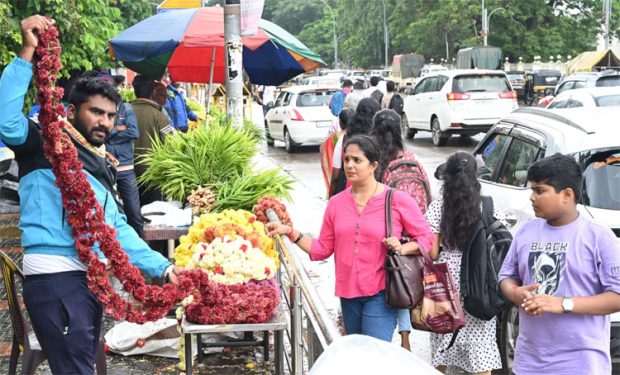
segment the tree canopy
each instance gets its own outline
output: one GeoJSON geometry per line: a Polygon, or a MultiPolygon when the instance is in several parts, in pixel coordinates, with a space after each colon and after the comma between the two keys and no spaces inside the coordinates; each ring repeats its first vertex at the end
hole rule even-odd
{"type": "MultiPolygon", "coordinates": [[[[349,66],[369,68],[383,65],[385,54],[383,27],[383,3],[385,7],[389,34],[388,63],[397,54],[415,52],[423,54],[427,60],[452,59],[460,47],[481,45],[481,0],[265,0],[263,17],[279,25],[297,37],[330,64],[334,61],[334,19],[338,45],[338,59],[349,66]]],[[[2,0],[0,4],[0,67],[5,66],[16,53],[21,42],[19,20],[36,13],[55,18],[61,34],[64,72],[110,66],[111,62],[107,47],[107,41],[124,29],[153,14],[154,6],[160,1],[138,0],[2,0]]],[[[489,13],[495,10],[489,23],[488,44],[501,47],[506,57],[515,62],[519,57],[528,62],[538,54],[546,61],[551,55],[574,56],[581,52],[594,49],[603,25],[602,0],[485,0],[489,13]]],[[[620,2],[614,1],[611,22],[611,35],[619,36],[620,16],[620,2]]],[[[206,5],[223,4],[225,0],[209,0],[206,5]]]]}
{"type": "Polygon", "coordinates": [[[59,29],[62,48],[63,74],[75,70],[87,70],[96,67],[109,67],[112,63],[108,52],[107,41],[124,29],[153,14],[153,6],[150,1],[120,0],[9,0],[0,2],[0,67],[6,66],[19,50],[21,43],[20,20],[34,14],[46,15],[56,20],[56,25],[59,29]]]}
{"type": "MultiPolygon", "coordinates": [[[[329,63],[333,62],[333,35],[332,8],[337,24],[339,59],[355,67],[370,67],[384,65],[383,6],[385,2],[389,33],[388,60],[390,64],[394,54],[415,52],[423,54],[427,60],[452,59],[461,47],[482,45],[481,24],[481,0],[316,0],[308,1],[266,0],[263,17],[283,26],[329,63]]],[[[521,56],[525,62],[531,60],[538,54],[546,61],[551,55],[575,56],[581,52],[596,49],[597,36],[601,33],[603,20],[602,1],[598,0],[486,0],[485,4],[489,13],[496,9],[489,22],[488,44],[501,47],[506,57],[515,62],[521,56]]],[[[611,32],[613,36],[619,36],[620,18],[611,16],[611,32]]],[[[620,2],[613,2],[613,14],[620,14],[620,2]]]]}

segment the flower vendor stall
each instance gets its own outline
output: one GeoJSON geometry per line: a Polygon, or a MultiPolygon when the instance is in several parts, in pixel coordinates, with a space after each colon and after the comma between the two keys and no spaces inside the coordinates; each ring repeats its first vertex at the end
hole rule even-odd
{"type": "MultiPolygon", "coordinates": [[[[219,329],[224,325],[244,331],[281,331],[287,324],[278,312],[281,292],[276,279],[279,266],[278,254],[272,239],[266,236],[263,222],[266,208],[275,208],[283,221],[288,219],[282,204],[268,196],[287,197],[292,182],[291,178],[280,174],[278,169],[257,172],[250,161],[257,151],[259,136],[256,132],[236,129],[220,121],[209,123],[185,134],[181,133],[156,141],[153,149],[141,162],[150,165],[141,183],[161,188],[167,197],[183,202],[188,198],[199,215],[176,249],[174,255],[176,265],[183,269],[178,275],[178,285],[168,284],[162,286],[148,285],[139,270],[130,263],[117,238],[116,230],[106,223],[102,207],[97,200],[84,172],[75,147],[66,133],[63,107],[59,102],[63,91],[55,85],[61,65],[57,30],[51,26],[48,31],[41,34],[35,57],[35,81],[39,90],[37,97],[41,106],[40,121],[45,142],[44,151],[52,166],[61,195],[80,260],[87,266],[88,287],[104,306],[105,313],[115,319],[141,324],[160,319],[177,305],[177,319],[184,324],[185,334],[192,335],[191,328],[207,332],[219,329]],[[106,267],[110,269],[131,298],[125,299],[112,287],[106,267]],[[107,259],[107,266],[92,249],[97,244],[107,259]]],[[[182,372],[190,361],[182,350],[180,357],[182,372]]],[[[268,347],[268,336],[259,344],[268,347]]]]}

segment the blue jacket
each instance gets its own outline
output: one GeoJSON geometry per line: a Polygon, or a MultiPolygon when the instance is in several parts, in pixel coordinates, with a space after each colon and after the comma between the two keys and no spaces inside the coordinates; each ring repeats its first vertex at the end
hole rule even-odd
{"type": "Polygon", "coordinates": [[[134,165],[134,141],[139,138],[139,130],[136,116],[130,103],[124,101],[118,108],[115,124],[106,141],[106,150],[116,157],[119,160],[120,166],[134,165]],[[119,125],[126,125],[126,129],[122,131],[118,131],[115,127],[119,125]]]}
{"type": "MultiPolygon", "coordinates": [[[[4,70],[0,79],[0,137],[14,152],[19,168],[20,221],[19,226],[22,236],[21,240],[26,254],[42,254],[59,255],[77,258],[77,253],[63,206],[60,192],[56,185],[56,179],[49,163],[43,154],[42,146],[43,140],[37,124],[25,117],[22,113],[25,95],[32,77],[32,64],[16,57],[4,70]]],[[[117,229],[117,238],[132,263],[150,277],[160,277],[170,264],[160,253],[151,250],[148,246],[127,223],[125,215],[119,210],[113,188],[113,173],[108,167],[104,158],[97,156],[78,144],[74,143],[96,198],[103,208],[106,222],[117,229]]],[[[97,245],[93,248],[102,259],[103,255],[97,245]]]]}
{"type": "Polygon", "coordinates": [[[332,97],[329,104],[329,109],[330,107],[331,113],[335,116],[339,116],[339,115],[342,110],[344,106],[344,102],[347,94],[345,93],[341,90],[341,91],[336,92],[332,97]]]}
{"type": "Polygon", "coordinates": [[[188,130],[188,120],[197,121],[197,116],[187,105],[186,100],[182,94],[170,83],[167,87],[167,96],[166,107],[171,114],[173,127],[184,132],[188,130]]]}

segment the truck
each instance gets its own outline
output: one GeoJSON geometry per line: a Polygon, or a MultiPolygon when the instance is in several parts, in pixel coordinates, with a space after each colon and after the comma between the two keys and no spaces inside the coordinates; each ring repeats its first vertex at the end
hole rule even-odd
{"type": "Polygon", "coordinates": [[[420,77],[422,69],[425,63],[425,59],[423,55],[415,53],[410,53],[406,54],[394,55],[393,60],[391,73],[389,78],[395,82],[401,88],[407,85],[414,85],[416,78],[420,77]]]}
{"type": "Polygon", "coordinates": [[[457,54],[457,69],[483,69],[496,70],[500,69],[502,60],[502,51],[500,47],[486,46],[476,46],[474,47],[460,49],[457,54]]]}

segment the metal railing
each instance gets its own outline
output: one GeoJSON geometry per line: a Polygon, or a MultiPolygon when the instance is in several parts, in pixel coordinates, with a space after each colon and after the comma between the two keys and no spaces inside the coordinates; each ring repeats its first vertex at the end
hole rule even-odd
{"type": "MultiPolygon", "coordinates": [[[[281,265],[279,274],[280,284],[283,290],[283,297],[290,312],[290,320],[285,337],[288,341],[288,347],[284,356],[290,374],[297,375],[303,374],[311,368],[318,357],[335,339],[341,335],[334,321],[330,316],[304,269],[303,264],[296,253],[292,243],[287,236],[277,236],[276,245],[280,255],[281,265]]],[[[267,212],[267,216],[271,222],[280,222],[276,214],[270,208],[267,212]]]]}

